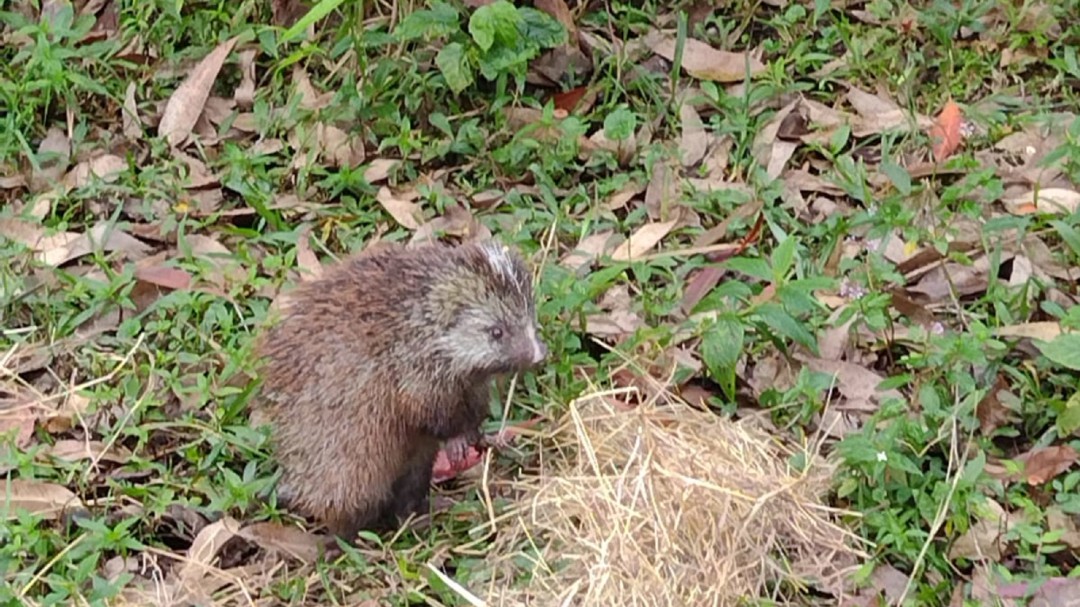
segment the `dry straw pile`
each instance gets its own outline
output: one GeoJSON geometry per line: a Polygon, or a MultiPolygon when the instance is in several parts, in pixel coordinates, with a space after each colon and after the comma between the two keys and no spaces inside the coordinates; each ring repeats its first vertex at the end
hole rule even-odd
{"type": "Polygon", "coordinates": [[[649,403],[628,411],[612,405],[612,398],[599,394],[574,402],[562,423],[540,439],[547,454],[538,469],[515,482],[517,504],[501,521],[497,543],[489,557],[496,575],[484,594],[487,605],[669,605],[690,606],[752,604],[759,597],[786,604],[785,596],[810,586],[835,592],[862,556],[857,538],[835,523],[841,513],[823,504],[832,471],[812,450],[805,454],[811,465],[800,473],[787,463],[792,452],[776,437],[746,423],[735,423],[669,398],[663,404],[649,403]]]}

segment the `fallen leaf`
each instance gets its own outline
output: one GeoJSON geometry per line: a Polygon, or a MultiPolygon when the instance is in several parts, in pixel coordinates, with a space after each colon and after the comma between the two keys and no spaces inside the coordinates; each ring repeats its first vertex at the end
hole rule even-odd
{"type": "Polygon", "coordinates": [[[675,167],[669,166],[669,162],[657,161],[652,167],[652,173],[645,194],[644,203],[649,215],[650,219],[664,221],[675,219],[672,215],[678,207],[680,188],[679,175],[675,167]]]}
{"type": "Polygon", "coordinates": [[[684,314],[690,314],[695,306],[716,286],[726,270],[719,266],[709,266],[695,271],[687,281],[680,307],[684,314]]]}
{"type": "Polygon", "coordinates": [[[1015,458],[1015,460],[1024,464],[1021,476],[1029,485],[1042,485],[1072,467],[1080,456],[1075,449],[1067,445],[1058,445],[1033,449],[1015,458]]]}
{"type": "Polygon", "coordinates": [[[491,236],[490,230],[473,216],[466,208],[459,204],[454,204],[446,208],[444,214],[424,223],[415,231],[410,239],[410,244],[433,240],[441,236],[449,236],[458,238],[464,241],[468,241],[487,238],[491,236]]]}
{"type": "Polygon", "coordinates": [[[370,184],[374,184],[387,179],[392,170],[400,164],[400,161],[395,159],[377,158],[371,162],[364,172],[364,179],[370,184]]]}
{"type": "MultiPolygon", "coordinates": [[[[852,134],[856,137],[863,137],[879,134],[896,129],[906,128],[910,127],[907,112],[892,101],[862,90],[850,85],[846,98],[861,118],[852,125],[852,134]]],[[[927,118],[921,115],[914,116],[915,126],[922,128],[929,128],[933,123],[927,118]]]]}
{"type": "Polygon", "coordinates": [[[302,562],[309,563],[316,561],[324,545],[318,536],[293,526],[285,526],[276,522],[269,521],[255,523],[241,528],[236,534],[256,544],[265,550],[285,553],[302,562]]]}
{"type": "Polygon", "coordinates": [[[1025,215],[1038,212],[1059,215],[1069,215],[1075,213],[1080,206],[1080,192],[1064,188],[1042,188],[1037,190],[1031,190],[1018,196],[1004,198],[1000,201],[1008,212],[1015,215],[1025,215]]]}
{"type": "Polygon", "coordinates": [[[1012,422],[1015,415],[1014,411],[1002,403],[999,397],[999,392],[1008,391],[1009,385],[1003,376],[999,375],[994,385],[977,405],[976,410],[976,415],[980,423],[980,430],[984,436],[991,437],[997,429],[1012,422]]]}
{"type": "Polygon", "coordinates": [[[158,126],[158,134],[166,139],[170,146],[177,147],[185,141],[189,136],[203,110],[211,89],[225,60],[237,41],[235,36],[219,45],[197,64],[189,75],[176,90],[167,102],[158,126]]]}
{"type": "Polygon", "coordinates": [[[613,211],[623,208],[631,200],[646,188],[635,182],[631,182],[630,184],[610,195],[603,205],[606,210],[613,211]]]}
{"type": "Polygon", "coordinates": [[[223,288],[229,283],[243,282],[246,278],[246,271],[230,250],[218,241],[208,236],[200,234],[188,234],[183,237],[183,242],[180,246],[180,251],[189,250],[192,257],[207,261],[210,266],[206,274],[206,278],[214,287],[223,288]]]}
{"type": "Polygon", "coordinates": [[[35,157],[38,167],[32,169],[29,183],[31,191],[39,192],[49,188],[58,182],[67,169],[70,158],[70,150],[71,144],[63,130],[56,127],[50,127],[40,143],[35,157]]]}
{"type": "MultiPolygon", "coordinates": [[[[1055,577],[1049,579],[1042,583],[1032,596],[1028,607],[1080,607],[1080,578],[1055,577]]],[[[1027,596],[1026,592],[1015,598],[1021,599],[1027,596]]]]}
{"type": "Polygon", "coordinates": [[[73,492],[61,485],[54,483],[34,480],[16,479],[6,479],[0,489],[0,517],[10,520],[16,518],[19,511],[24,511],[32,515],[41,516],[47,519],[56,519],[65,511],[84,508],[83,503],[73,492]]]}
{"type": "Polygon", "coordinates": [[[685,101],[680,105],[680,113],[681,133],[679,147],[683,166],[688,167],[695,165],[703,159],[706,153],[708,144],[708,135],[705,126],[697,112],[691,104],[685,101]]]}
{"type": "Polygon", "coordinates": [[[574,43],[577,38],[577,28],[572,13],[564,0],[535,0],[534,4],[536,8],[547,13],[558,21],[566,29],[570,43],[574,43]]]}
{"type": "Polygon", "coordinates": [[[133,80],[128,86],[125,93],[124,101],[121,107],[121,115],[122,131],[125,137],[130,141],[138,141],[143,137],[142,124],[138,114],[137,102],[135,97],[137,85],[133,80]]]}
{"type": "Polygon", "coordinates": [[[419,205],[407,199],[396,196],[387,186],[381,186],[377,194],[377,200],[397,223],[410,230],[417,230],[420,226],[423,219],[423,215],[419,205]]]}
{"type": "Polygon", "coordinates": [[[68,188],[81,188],[90,183],[92,176],[97,178],[107,183],[115,182],[121,172],[127,169],[127,163],[120,157],[109,154],[105,154],[77,164],[63,179],[63,185],[68,188]]]}
{"type": "Polygon", "coordinates": [[[17,449],[22,449],[28,445],[32,436],[36,420],[36,415],[26,407],[20,407],[5,411],[0,410],[0,439],[11,437],[13,441],[13,446],[17,449]]]}
{"type": "Polygon", "coordinates": [[[675,226],[675,220],[665,222],[649,223],[640,227],[623,243],[611,253],[611,258],[616,261],[632,261],[638,259],[662,240],[675,226]]]}
{"type": "Polygon", "coordinates": [[[297,264],[302,272],[302,280],[309,280],[317,278],[322,274],[323,269],[322,265],[310,247],[309,239],[310,233],[310,226],[306,225],[299,230],[297,237],[297,264]]]}
{"type": "Polygon", "coordinates": [[[974,504],[967,510],[974,516],[978,517],[963,535],[956,539],[950,547],[948,554],[950,559],[964,558],[975,561],[987,560],[994,562],[999,560],[1004,549],[1002,537],[1017,523],[996,501],[988,498],[984,504],[974,504]]]}
{"type": "Polygon", "coordinates": [[[866,412],[875,412],[882,401],[888,398],[903,399],[902,393],[894,389],[880,390],[878,387],[885,379],[876,372],[860,365],[844,361],[833,361],[805,356],[796,356],[801,360],[813,371],[835,376],[836,387],[846,398],[845,402],[837,404],[837,408],[847,410],[856,410],[866,412]]]}
{"type": "Polygon", "coordinates": [[[961,108],[950,98],[946,103],[930,131],[930,135],[932,143],[932,150],[935,160],[942,161],[951,155],[959,147],[961,140],[961,129],[963,118],[961,108]]]}
{"type": "Polygon", "coordinates": [[[218,554],[224,545],[236,536],[239,528],[239,523],[231,517],[225,515],[223,518],[202,528],[187,551],[186,558],[179,567],[178,579],[181,586],[186,588],[190,591],[198,591],[198,582],[208,575],[215,566],[218,554]]]}
{"type": "Polygon", "coordinates": [[[1062,334],[1062,324],[1055,321],[1042,321],[1031,323],[1023,323],[1011,325],[1000,326],[994,329],[994,334],[998,337],[1026,337],[1032,339],[1039,339],[1048,341],[1062,334]]]}
{"type": "Polygon", "coordinates": [[[253,48],[244,50],[238,53],[239,70],[241,74],[241,81],[235,90],[233,98],[238,106],[245,109],[249,109],[253,106],[255,87],[255,67],[254,62],[258,49],[253,48]]]}
{"type": "MultiPolygon", "coordinates": [[[[755,58],[747,54],[716,50],[709,45],[693,38],[686,38],[682,58],[682,67],[687,73],[695,78],[726,83],[740,82],[746,79],[748,75],[755,76],[765,71],[765,65],[755,58]]],[[[645,37],[645,44],[656,54],[671,62],[675,61],[676,41],[674,35],[652,32],[645,37]]]]}
{"type": "Polygon", "coordinates": [[[132,454],[120,445],[107,446],[104,442],[93,440],[88,441],[68,439],[56,441],[48,451],[49,456],[68,461],[78,461],[86,459],[94,461],[107,461],[115,463],[126,463],[132,454]]]}
{"type": "Polygon", "coordinates": [[[620,237],[609,230],[584,237],[574,248],[562,257],[560,264],[574,271],[582,271],[607,252],[620,237]]]}

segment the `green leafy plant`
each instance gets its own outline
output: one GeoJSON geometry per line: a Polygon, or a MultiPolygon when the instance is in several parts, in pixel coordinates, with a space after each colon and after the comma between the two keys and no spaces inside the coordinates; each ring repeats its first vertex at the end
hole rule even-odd
{"type": "Polygon", "coordinates": [[[475,73],[479,72],[488,81],[502,80],[508,75],[514,76],[519,84],[523,84],[528,62],[546,48],[550,48],[566,43],[566,30],[555,20],[545,13],[529,7],[517,7],[505,0],[499,0],[476,9],[469,18],[466,31],[461,28],[461,16],[458,9],[445,2],[434,2],[431,8],[410,13],[393,31],[399,41],[406,42],[424,39],[446,39],[434,60],[448,86],[456,93],[460,93],[475,83],[475,73]]]}

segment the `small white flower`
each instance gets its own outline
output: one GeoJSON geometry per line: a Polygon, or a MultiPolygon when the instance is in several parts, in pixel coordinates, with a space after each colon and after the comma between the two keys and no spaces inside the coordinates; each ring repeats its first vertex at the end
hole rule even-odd
{"type": "Polygon", "coordinates": [[[879,451],[877,454],[877,460],[881,462],[886,462],[887,460],[887,454],[883,451],[879,451]]]}

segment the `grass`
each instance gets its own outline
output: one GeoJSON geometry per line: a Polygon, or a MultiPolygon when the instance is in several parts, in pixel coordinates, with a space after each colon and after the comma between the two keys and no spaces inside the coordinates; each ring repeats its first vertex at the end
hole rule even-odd
{"type": "MultiPolygon", "coordinates": [[[[199,531],[224,521],[298,523],[276,503],[268,436],[249,422],[251,341],[272,300],[313,256],[327,263],[372,241],[412,238],[391,209],[420,209],[422,223],[458,236],[480,226],[529,254],[538,269],[539,316],[552,362],[517,382],[508,421],[558,417],[593,385],[635,385],[619,363],[630,355],[685,397],[733,419],[763,413],[785,439],[802,444],[832,428],[825,450],[837,464],[831,504],[861,514],[844,523],[875,548],[850,587],[916,605],[970,605],[1021,598],[1026,584],[1065,587],[1080,577],[1078,434],[1076,271],[1080,247],[1079,3],[877,0],[843,10],[830,3],[735,3],[710,11],[701,3],[592,2],[568,7],[591,72],[565,68],[567,31],[545,12],[502,4],[317,2],[313,24],[274,23],[280,2],[105,1],[87,15],[63,2],[0,4],[0,323],[0,471],[36,486],[6,485],[24,509],[0,527],[0,598],[13,604],[110,604],[141,580],[177,574],[199,531]],[[168,100],[197,63],[232,36],[238,40],[209,90],[212,97],[189,142],[174,149],[156,130],[168,100]],[[747,80],[743,57],[735,56],[732,82],[703,80],[689,68],[703,51],[686,45],[686,36],[736,54],[752,50],[764,68],[747,80]],[[951,99],[960,105],[967,134],[957,149],[936,164],[927,127],[951,99]],[[605,232],[632,238],[627,258],[608,247],[578,270],[560,261],[580,243],[605,232]],[[64,247],[99,223],[135,237],[76,255],[64,247]],[[660,28],[675,33],[677,66],[630,42],[660,28]],[[117,159],[108,178],[78,178],[78,166],[107,154],[117,159]],[[590,91],[574,112],[552,96],[580,88],[590,91]],[[1030,205],[1036,185],[1065,206],[1030,205]],[[679,161],[702,145],[706,153],[684,167],[679,161]],[[140,120],[124,121],[122,108],[134,106],[140,120]]],[[[256,553],[294,541],[274,535],[219,545],[217,570],[247,575],[267,604],[466,604],[426,563],[433,563],[466,588],[486,583],[485,539],[468,535],[489,506],[471,477],[439,487],[461,501],[426,530],[374,537],[336,560],[308,567],[256,553]]],[[[535,455],[526,441],[496,457],[488,474],[510,478],[535,455]]],[[[829,604],[829,597],[793,591],[792,602],[829,604]]],[[[503,402],[493,404],[492,431],[502,423],[503,402]]]]}

